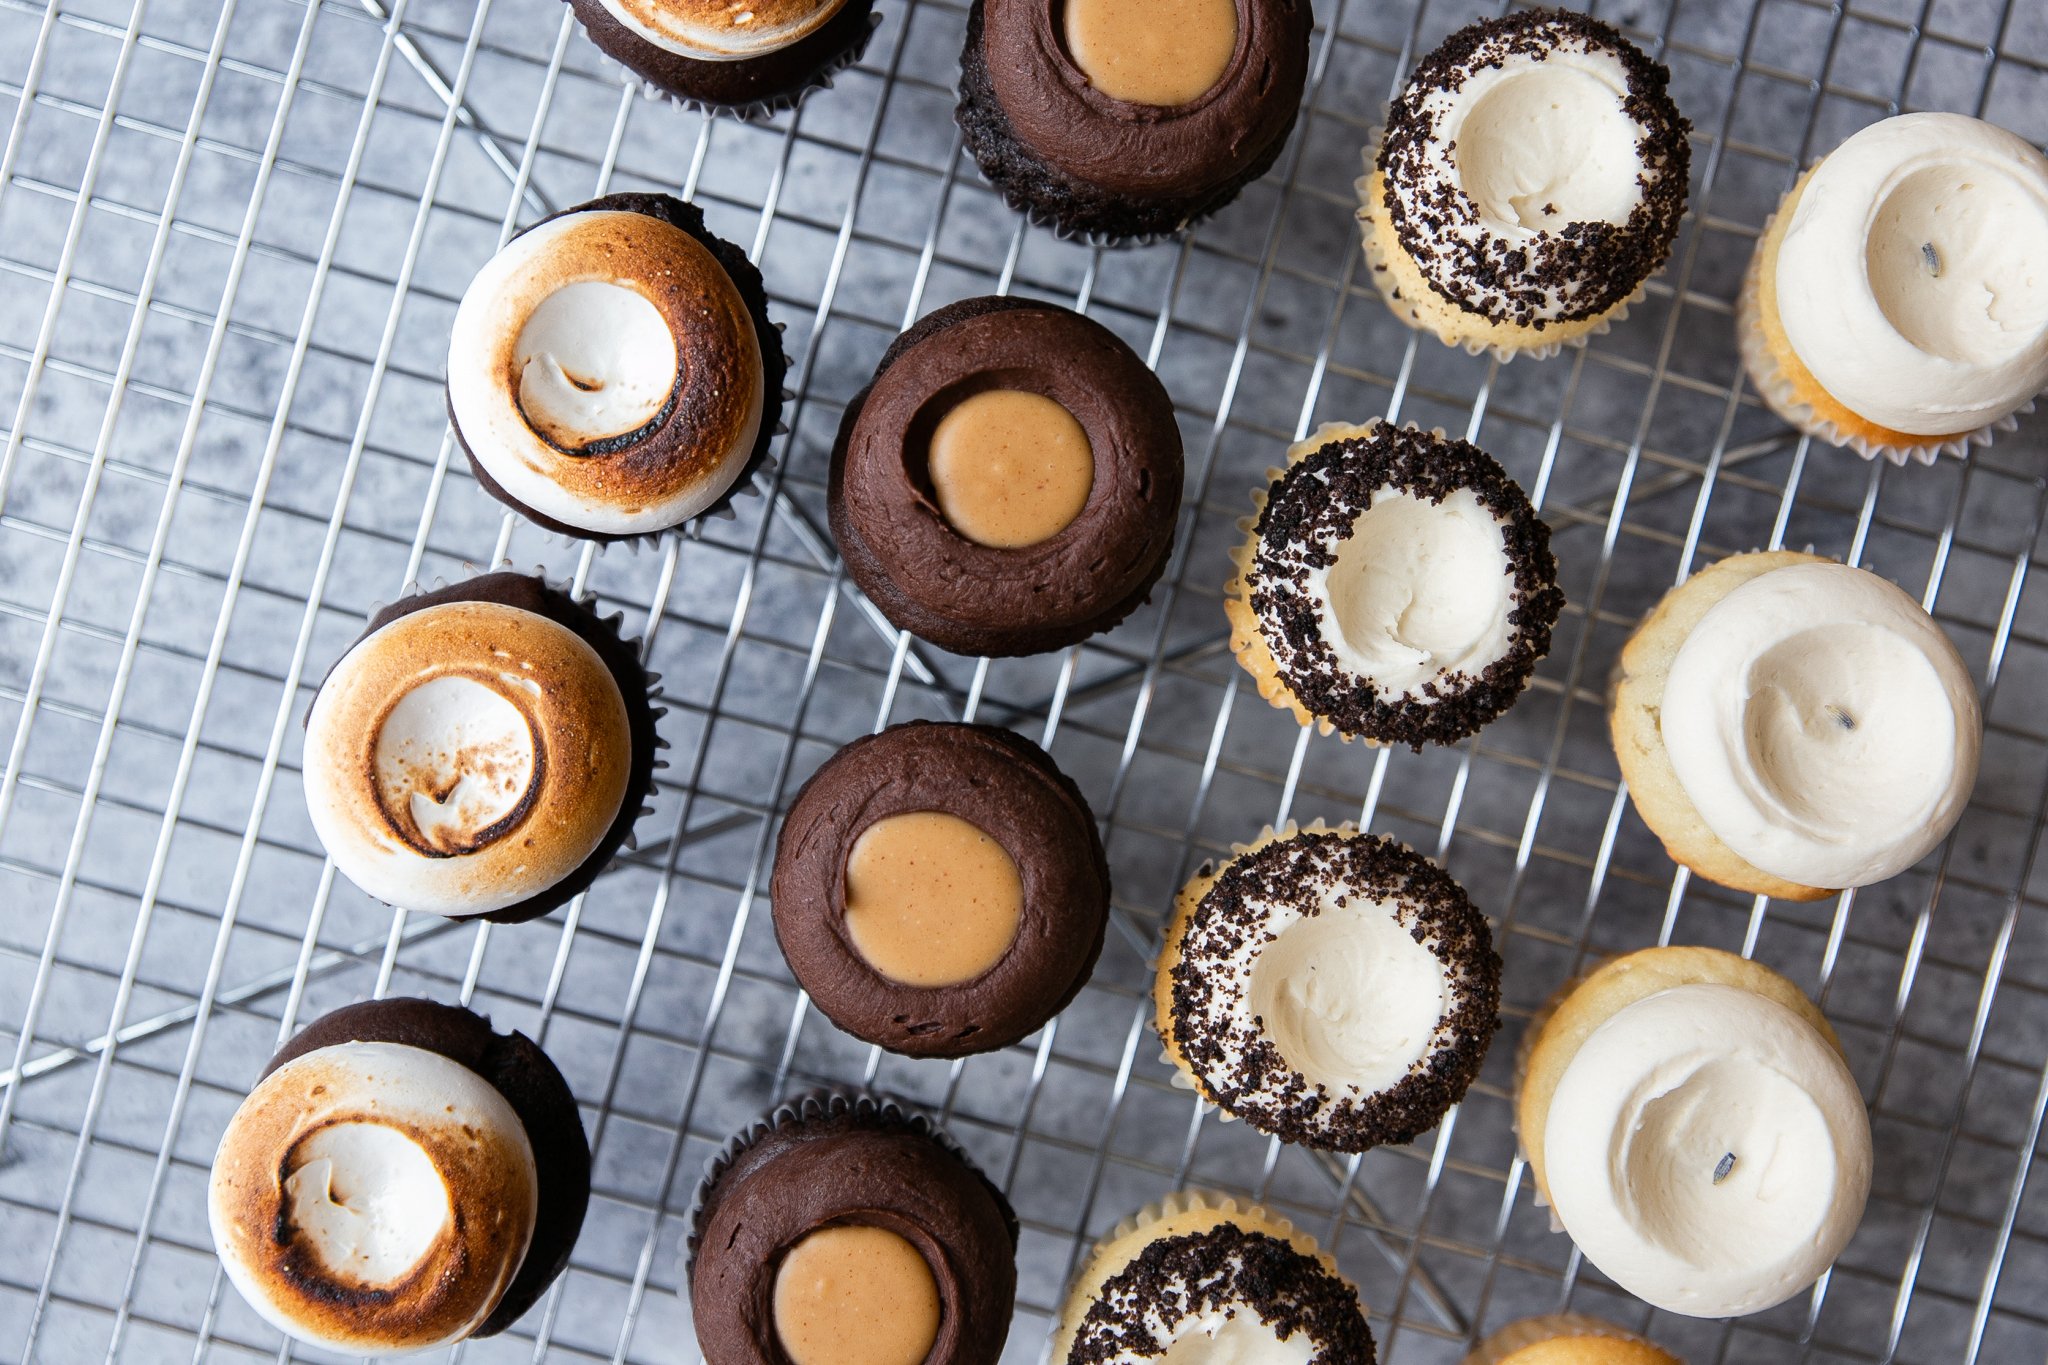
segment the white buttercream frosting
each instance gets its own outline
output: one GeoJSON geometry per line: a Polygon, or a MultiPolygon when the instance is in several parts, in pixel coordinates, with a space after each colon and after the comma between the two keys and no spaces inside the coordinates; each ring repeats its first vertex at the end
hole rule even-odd
{"type": "Polygon", "coordinates": [[[1144,1358],[1162,1365],[1310,1365],[1317,1344],[1303,1331],[1283,1340],[1273,1328],[1254,1313],[1239,1307],[1233,1310],[1208,1309],[1186,1317],[1177,1325],[1163,1354],[1144,1358]]]}
{"type": "Polygon", "coordinates": [[[2048,159],[2020,137],[1990,123],[1952,113],[1916,113],[1883,120],[1858,132],[1825,158],[1805,181],[1779,244],[1774,281],[1778,315],[1790,345],[1815,380],[1843,405],[1878,425],[1918,436],[1967,432],[2000,420],[2048,387],[2048,159]]]}
{"type": "Polygon", "coordinates": [[[1872,1157],[1869,1121],[1855,1081],[1838,1052],[1807,1019],[1776,1001],[1731,986],[1692,983],[1660,992],[1620,1009],[1591,1033],[1564,1070],[1545,1120],[1546,1185],[1557,1215],[1587,1258],[1625,1289],[1662,1309],[1693,1316],[1722,1317],[1761,1311],[1799,1293],[1823,1273],[1855,1233],[1868,1195],[1872,1157]]]}
{"type": "Polygon", "coordinates": [[[785,49],[820,29],[842,8],[845,0],[600,0],[610,15],[643,40],[667,51],[698,61],[724,62],[761,57],[785,49]]]}
{"type": "Polygon", "coordinates": [[[1811,886],[1837,888],[1869,885],[1905,870],[1937,846],[1961,815],[1977,778],[1982,725],[1975,686],[1964,663],[1942,630],[1908,594],[1873,573],[1839,564],[1798,563],[1771,570],[1741,584],[1705,612],[1673,659],[1660,708],[1660,732],[1680,784],[1703,820],[1730,849],[1766,873],[1811,886]]]}
{"type": "Polygon", "coordinates": [[[1642,131],[1622,107],[1628,95],[1627,74],[1614,55],[1571,38],[1540,59],[1522,54],[1472,73],[1455,92],[1432,92],[1424,107],[1440,111],[1436,125],[1439,153],[1479,210],[1481,222],[1496,235],[1523,239],[1576,222],[1623,223],[1642,201],[1637,143],[1642,131]]]}

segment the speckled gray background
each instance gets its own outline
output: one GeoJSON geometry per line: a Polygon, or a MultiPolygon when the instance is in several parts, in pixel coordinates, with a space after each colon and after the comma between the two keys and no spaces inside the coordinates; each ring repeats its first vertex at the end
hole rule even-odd
{"type": "Polygon", "coordinates": [[[932,1105],[1010,1191],[1025,1221],[1020,1307],[1007,1360],[1031,1362],[1085,1238],[1186,1180],[1257,1192],[1336,1246],[1395,1365],[1452,1365],[1472,1332],[1564,1303],[1642,1326],[1701,1362],[2037,1362],[2048,1356],[2048,1198],[2034,1172],[2048,1082],[2048,873],[2034,864],[2048,779],[2048,595],[2026,577],[2042,550],[2042,420],[1965,465],[1889,470],[1794,440],[1741,387],[1728,307],[1756,229],[1800,163],[1893,106],[1971,110],[2048,140],[2048,4],[1991,0],[1631,0],[1598,8],[1661,54],[1695,128],[1695,203],[1673,263],[1625,323],[1583,353],[1500,368],[1409,337],[1361,282],[1350,211],[1360,145],[1399,71],[1480,7],[1461,0],[1320,2],[1313,106],[1277,170],[1187,243],[1096,253],[1022,230],[957,154],[949,94],[965,11],[953,0],[883,0],[879,36],[859,68],[771,128],[712,123],[630,92],[550,0],[364,0],[0,0],[0,94],[13,118],[0,173],[0,945],[0,1360],[277,1358],[282,1345],[217,1278],[201,1198],[217,1133],[281,1031],[376,990],[461,998],[544,1040],[584,1102],[599,1187],[572,1270],[540,1311],[465,1359],[696,1359],[680,1278],[681,1220],[704,1155],[771,1098],[817,1078],[872,1079],[932,1105]],[[1825,1295],[1728,1326],[1648,1314],[1572,1259],[1515,1164],[1508,1090],[1527,1014],[1590,956],[1666,938],[1748,948],[1824,996],[1876,1111],[1878,1194],[1825,1295]],[[1690,565],[1773,541],[1855,556],[1932,600],[1991,696],[1986,772],[1959,835],[1925,868],[1838,903],[1761,905],[1678,876],[1618,793],[1599,695],[1630,623],[1690,565]],[[1151,604],[1111,636],[1066,655],[983,667],[899,643],[836,575],[820,494],[829,431],[895,329],[943,302],[1000,288],[1078,303],[1154,359],[1178,401],[1190,458],[1180,557],[1151,604]],[[379,908],[324,867],[298,791],[298,721],[315,681],[380,600],[503,558],[579,583],[652,643],[670,762],[638,851],[566,916],[485,932],[379,908]],[[510,226],[608,187],[685,191],[762,262],[795,364],[791,435],[773,486],[694,538],[591,556],[507,519],[448,454],[439,387],[445,333],[462,286],[510,226]],[[879,1056],[807,1011],[775,951],[762,892],[776,809],[833,746],[886,720],[969,711],[1044,737],[1104,817],[1118,889],[1116,925],[1094,985],[1041,1037],[955,1067],[879,1056]],[[1510,1020],[1456,1121],[1413,1148],[1334,1164],[1219,1122],[1170,1085],[1143,1024],[1149,948],[1174,886],[1194,863],[1280,817],[1358,818],[1444,857],[1500,928],[1510,1020]],[[1534,691],[1473,744],[1416,756],[1308,740],[1244,686],[1229,657],[1217,592],[1249,487],[1306,426],[1378,414],[1443,426],[1498,453],[1552,521],[1571,605],[1534,691]]]}

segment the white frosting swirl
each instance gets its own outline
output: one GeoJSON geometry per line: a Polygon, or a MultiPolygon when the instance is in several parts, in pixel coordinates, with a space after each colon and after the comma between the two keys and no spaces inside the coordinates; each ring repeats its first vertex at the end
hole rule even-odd
{"type": "Polygon", "coordinates": [[[1987,122],[1952,113],[1916,113],[1883,120],[1858,132],[1825,158],[1806,179],[1779,245],[1774,281],[1779,319],[1797,357],[1831,396],[1869,421],[1908,434],[1937,435],[1972,431],[2013,413],[2048,385],[2048,159],[2018,136],[1987,122]]]}
{"type": "Polygon", "coordinates": [[[1678,780],[1703,820],[1728,847],[1765,873],[1823,889],[1869,885],[1911,867],[1941,842],[1963,811],[1977,775],[1982,726],[1974,682],[1946,635],[1909,595],[1873,573],[1835,563],[1797,563],[1768,571],[1738,586],[1707,611],[1680,647],[1671,666],[1660,708],[1660,730],[1678,780]]]}
{"type": "MultiPolygon", "coordinates": [[[[1163,1354],[1142,1358],[1160,1365],[1310,1365],[1318,1344],[1303,1330],[1282,1341],[1276,1330],[1253,1312],[1239,1305],[1228,1309],[1207,1309],[1182,1319],[1163,1354]]],[[[1126,1357],[1136,1365],[1141,1357],[1126,1357]]]]}
{"type": "Polygon", "coordinates": [[[1802,1291],[1827,1269],[1856,1230],[1867,1198],[1872,1159],[1869,1119],[1853,1077],[1839,1054],[1811,1023],[1783,1004],[1732,986],[1694,983],[1655,993],[1616,1012],[1591,1033],[1564,1070],[1545,1120],[1546,1185],[1556,1213],[1587,1258],[1626,1290],[1669,1312],[1723,1318],[1764,1310],[1802,1291]]]}
{"type": "Polygon", "coordinates": [[[820,29],[842,8],[845,0],[600,0],[610,15],[639,37],[664,50],[699,61],[726,62],[759,57],[785,49],[820,29]]]}

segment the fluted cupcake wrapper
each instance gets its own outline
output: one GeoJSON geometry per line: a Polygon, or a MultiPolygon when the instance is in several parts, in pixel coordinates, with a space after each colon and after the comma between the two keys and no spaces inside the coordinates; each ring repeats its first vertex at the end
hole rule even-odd
{"type": "Polygon", "coordinates": [[[1519,1351],[1559,1337],[1583,1338],[1594,1337],[1651,1346],[1655,1344],[1638,1334],[1591,1316],[1577,1313],[1559,1313],[1527,1318],[1510,1324],[1489,1335],[1463,1359],[1462,1365],[1495,1365],[1519,1351]]]}
{"type": "Polygon", "coordinates": [[[692,114],[731,118],[743,123],[760,124],[772,120],[776,115],[796,108],[804,99],[819,90],[831,88],[838,76],[861,59],[881,21],[880,13],[870,14],[867,33],[832,59],[806,85],[792,92],[738,106],[685,96],[654,81],[599,47],[579,16],[577,23],[604,64],[619,75],[623,84],[638,87],[642,95],[651,101],[668,104],[692,114]]]}

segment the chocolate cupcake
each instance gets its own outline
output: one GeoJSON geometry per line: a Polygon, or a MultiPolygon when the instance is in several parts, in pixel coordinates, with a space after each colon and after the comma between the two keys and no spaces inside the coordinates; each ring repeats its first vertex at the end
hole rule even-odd
{"type": "Polygon", "coordinates": [[[521,1034],[494,1034],[488,1020],[462,1008],[418,999],[384,999],[341,1008],[307,1026],[275,1055],[226,1128],[212,1166],[208,1204],[212,1237],[228,1278],[260,1316],[294,1339],[353,1354],[402,1353],[500,1333],[526,1312],[566,1268],[590,1196],[590,1156],[575,1100],[564,1078],[540,1048],[521,1034]]]}
{"type": "Polygon", "coordinates": [[[566,0],[595,46],[643,80],[651,91],[666,95],[691,108],[757,116],[794,106],[806,91],[830,83],[831,76],[857,60],[876,26],[872,0],[764,0],[739,6],[706,0],[566,0]]]}
{"type": "Polygon", "coordinates": [[[707,1365],[995,1365],[1008,1334],[1016,1287],[1017,1219],[999,1190],[928,1120],[876,1095],[817,1092],[786,1103],[732,1141],[710,1165],[691,1220],[688,1279],[697,1337],[707,1365]]]}
{"type": "Polygon", "coordinates": [[[912,721],[851,743],[822,765],[800,791],[782,826],[771,886],[776,935],[793,973],[826,1017],[858,1038],[913,1056],[952,1057],[999,1049],[1032,1034],[1070,1001],[1087,981],[1103,944],[1108,915],[1108,866],[1092,815],[1079,789],[1038,746],[1008,730],[978,725],[912,721]]]}
{"type": "Polygon", "coordinates": [[[1013,208],[1061,234],[1110,243],[1169,235],[1217,211],[1273,165],[1295,122],[1306,83],[1312,15],[1303,0],[974,0],[968,12],[957,120],[980,170],[1013,208]]]}
{"type": "Polygon", "coordinates": [[[1306,1146],[1349,1153],[1411,1140],[1436,1125],[1476,1078],[1498,1023],[1500,963],[1486,922],[1458,884],[1433,862],[1386,838],[1318,825],[1266,834],[1219,866],[1206,866],[1180,891],[1153,985],[1157,1027],[1168,1059],[1204,1099],[1260,1130],[1306,1146]]]}
{"type": "Polygon", "coordinates": [[[307,714],[302,776],[311,823],[338,871],[371,896],[405,909],[510,923],[545,915],[587,889],[625,843],[652,790],[658,741],[650,678],[615,626],[535,576],[497,571],[410,597],[380,610],[322,683],[307,714]]]}
{"type": "Polygon", "coordinates": [[[948,650],[967,654],[1022,655],[1063,648],[1116,625],[1145,600],[1170,555],[1183,488],[1182,445],[1169,396],[1138,355],[1101,325],[1055,304],[991,296],[957,303],[927,316],[890,345],[869,385],[848,406],[833,449],[828,500],[831,525],[848,573],[892,623],[948,650]]]}
{"type": "Polygon", "coordinates": [[[699,209],[664,194],[615,194],[548,217],[516,237],[487,262],[465,291],[449,340],[447,398],[451,421],[476,479],[488,492],[536,524],[563,535],[605,542],[652,535],[721,509],[765,457],[780,420],[786,360],[759,273],[740,249],[708,232],[699,209]]]}
{"type": "Polygon", "coordinates": [[[1376,421],[1365,426],[1327,424],[1288,450],[1288,465],[1256,499],[1259,510],[1234,558],[1238,571],[1225,596],[1234,652],[1270,704],[1292,710],[1299,722],[1377,744],[1453,743],[1474,733],[1514,704],[1546,652],[1563,603],[1546,525],[1499,463],[1467,442],[1376,421]]]}

